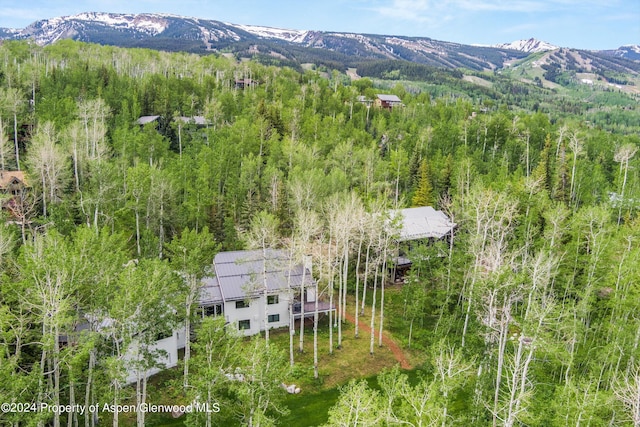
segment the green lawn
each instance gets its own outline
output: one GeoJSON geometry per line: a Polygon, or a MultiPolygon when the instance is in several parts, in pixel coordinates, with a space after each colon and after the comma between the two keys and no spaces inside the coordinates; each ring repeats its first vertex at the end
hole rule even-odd
{"type": "Polygon", "coordinates": [[[337,386],[333,388],[324,390],[317,393],[310,393],[287,396],[286,403],[291,413],[280,420],[279,425],[284,426],[294,426],[298,427],[311,426],[318,426],[324,424],[328,419],[328,409],[335,404],[339,395],[339,390],[337,386]]]}
{"type": "MultiPolygon", "coordinates": [[[[307,427],[320,426],[328,421],[328,411],[337,401],[340,393],[339,386],[328,389],[324,389],[316,393],[311,393],[295,395],[289,395],[285,401],[291,413],[279,421],[279,425],[284,426],[307,427]]],[[[418,374],[419,370],[415,369],[407,371],[401,371],[409,377],[410,383],[414,384],[418,382],[418,374]]],[[[377,375],[366,377],[369,386],[375,389],[380,389],[377,380],[377,375]]]]}

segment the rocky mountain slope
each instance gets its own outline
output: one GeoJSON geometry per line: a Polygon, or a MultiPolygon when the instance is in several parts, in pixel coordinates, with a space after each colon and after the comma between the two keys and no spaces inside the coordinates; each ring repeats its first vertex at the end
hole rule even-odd
{"type": "MultiPolygon", "coordinates": [[[[430,38],[281,29],[259,26],[241,25],[211,20],[164,14],[126,14],[90,12],[77,15],[40,20],[23,29],[0,29],[0,39],[31,39],[40,45],[47,45],[62,39],[73,39],[88,42],[127,47],[141,47],[174,51],[183,51],[203,53],[225,50],[241,57],[259,57],[284,64],[319,63],[338,68],[344,68],[365,61],[408,61],[419,64],[453,69],[462,68],[474,70],[496,70],[536,52],[558,50],[556,46],[534,39],[524,40],[492,46],[473,46],[434,40],[430,38]]],[[[617,69],[640,71],[640,49],[635,45],[614,50],[588,53],[598,63],[607,64],[614,58],[617,69]]]]}
{"type": "Polygon", "coordinates": [[[519,40],[509,43],[503,43],[492,46],[494,47],[504,49],[518,50],[523,52],[532,53],[554,50],[558,49],[559,47],[546,42],[532,38],[527,40],[519,40]]]}

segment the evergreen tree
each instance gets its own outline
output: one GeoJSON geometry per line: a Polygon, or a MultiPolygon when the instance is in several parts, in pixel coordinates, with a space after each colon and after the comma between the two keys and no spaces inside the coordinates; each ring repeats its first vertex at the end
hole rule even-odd
{"type": "Polygon", "coordinates": [[[416,188],[412,200],[412,206],[416,207],[423,206],[431,206],[433,203],[433,191],[430,179],[430,173],[428,164],[426,159],[423,159],[420,164],[416,188]]]}

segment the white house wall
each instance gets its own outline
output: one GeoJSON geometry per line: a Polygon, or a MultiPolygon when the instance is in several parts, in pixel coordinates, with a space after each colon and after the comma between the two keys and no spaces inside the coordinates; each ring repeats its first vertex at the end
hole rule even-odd
{"type": "MultiPolygon", "coordinates": [[[[259,297],[249,300],[250,306],[243,308],[236,308],[236,301],[225,302],[224,307],[224,315],[227,322],[235,325],[234,328],[238,328],[238,323],[243,320],[250,320],[250,328],[239,331],[246,336],[257,334],[265,329],[265,303],[264,294],[259,297]]],[[[289,301],[288,292],[283,292],[278,295],[278,304],[268,304],[267,310],[268,315],[279,315],[279,321],[273,322],[268,322],[268,328],[277,328],[289,326],[289,301]]]]}
{"type": "MultiPolygon", "coordinates": [[[[156,362],[161,366],[148,369],[145,374],[148,377],[157,373],[167,368],[171,368],[177,366],[178,360],[178,350],[185,347],[185,328],[175,330],[171,336],[157,341],[149,347],[151,352],[160,351],[165,352],[158,356],[156,362]]],[[[136,369],[131,366],[136,359],[140,360],[138,353],[138,343],[134,342],[129,347],[124,357],[125,363],[127,370],[126,384],[130,384],[136,382],[137,378],[137,374],[136,369]]]]}

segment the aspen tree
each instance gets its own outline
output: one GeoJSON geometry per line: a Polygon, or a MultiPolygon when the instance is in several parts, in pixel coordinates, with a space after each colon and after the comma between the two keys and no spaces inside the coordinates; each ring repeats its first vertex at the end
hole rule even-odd
{"type": "MultiPolygon", "coordinates": [[[[319,375],[318,356],[318,338],[319,302],[320,291],[319,286],[319,281],[323,279],[326,275],[325,271],[331,269],[324,265],[323,266],[324,258],[321,254],[318,258],[320,262],[320,266],[319,270],[320,274],[318,280],[315,281],[315,293],[316,297],[314,305],[314,315],[313,338],[313,342],[314,354],[313,358],[314,374],[314,378],[318,379],[319,375]]],[[[317,242],[323,242],[323,237],[321,233],[317,238],[317,242]]]]}
{"type": "Polygon", "coordinates": [[[353,218],[356,225],[358,246],[356,266],[355,267],[356,280],[355,285],[355,309],[354,311],[355,315],[354,336],[357,338],[359,334],[359,318],[360,310],[359,306],[360,286],[360,267],[362,255],[362,247],[366,237],[366,213],[363,209],[360,213],[353,218]]]}
{"type": "Polygon", "coordinates": [[[570,200],[574,205],[574,212],[577,208],[578,200],[577,201],[576,178],[577,164],[578,158],[582,155],[584,151],[583,147],[583,143],[580,139],[575,131],[571,133],[568,146],[573,155],[571,175],[570,184],[570,200]]]}
{"type": "MultiPolygon", "coordinates": [[[[291,284],[291,278],[294,262],[294,258],[298,250],[295,232],[293,230],[287,245],[289,261],[288,260],[287,282],[289,321],[288,329],[289,335],[289,364],[293,367],[295,363],[294,356],[294,338],[295,330],[294,307],[294,291],[291,284]]],[[[302,283],[301,288],[302,290],[303,284],[302,283]]]]}
{"type": "Polygon", "coordinates": [[[66,128],[63,136],[64,138],[70,146],[72,156],[73,168],[73,173],[76,192],[80,193],[80,170],[81,166],[80,164],[85,157],[79,145],[82,137],[82,132],[81,123],[77,122],[74,122],[66,128]]]}
{"type": "MultiPolygon", "coordinates": [[[[333,222],[330,218],[328,229],[329,229],[328,252],[327,256],[328,274],[328,282],[329,302],[330,308],[333,308],[334,294],[335,268],[335,256],[336,258],[334,247],[334,243],[336,239],[334,227],[332,227],[333,222]]],[[[329,354],[333,354],[333,341],[334,317],[333,310],[330,309],[329,314],[329,354]]],[[[327,214],[331,215],[334,211],[331,211],[327,214]]]]}
{"type": "MultiPolygon", "coordinates": [[[[321,226],[320,221],[315,211],[299,209],[295,216],[295,234],[299,243],[298,247],[299,251],[294,258],[297,261],[302,261],[307,254],[312,239],[319,233],[321,226]]],[[[300,316],[299,351],[303,353],[304,347],[304,319],[305,311],[304,307],[305,301],[305,286],[307,269],[303,262],[302,278],[300,292],[300,301],[301,307],[300,316]]],[[[316,302],[319,295],[315,294],[316,302]]]]}
{"type": "Polygon", "coordinates": [[[380,272],[380,265],[384,265],[384,261],[382,260],[380,255],[383,244],[383,239],[381,234],[379,233],[375,248],[376,255],[375,253],[374,258],[374,279],[371,308],[370,335],[370,347],[369,351],[372,356],[374,354],[375,328],[375,317],[377,289],[378,281],[378,277],[381,276],[383,277],[381,280],[384,280],[384,274],[380,272]]]}
{"type": "Polygon", "coordinates": [[[384,317],[385,287],[389,269],[388,262],[389,250],[394,241],[399,233],[398,230],[398,225],[396,221],[388,221],[388,214],[384,214],[380,219],[385,222],[381,229],[382,243],[382,266],[381,289],[380,312],[380,320],[378,335],[378,346],[382,348],[384,323],[384,317]]]}
{"type": "Polygon", "coordinates": [[[627,182],[629,166],[629,162],[635,155],[638,150],[638,147],[631,143],[620,146],[616,151],[614,157],[614,161],[620,163],[619,178],[619,181],[624,169],[624,174],[622,180],[620,194],[620,204],[618,212],[618,225],[620,225],[622,216],[622,208],[625,203],[625,191],[627,182]]]}
{"type": "Polygon", "coordinates": [[[2,266],[7,258],[6,259],[6,255],[10,253],[13,248],[15,244],[13,237],[9,231],[6,227],[0,227],[0,266],[2,266]]]}
{"type": "Polygon", "coordinates": [[[249,246],[261,250],[262,272],[263,283],[259,285],[263,294],[264,302],[264,313],[265,341],[268,345],[269,341],[268,312],[268,299],[267,272],[267,251],[275,245],[277,240],[277,233],[278,223],[276,218],[271,214],[266,211],[261,211],[252,218],[250,228],[245,237],[249,246]]]}
{"type": "Polygon", "coordinates": [[[377,259],[379,238],[383,226],[384,227],[382,218],[384,209],[383,205],[379,202],[375,202],[370,208],[371,212],[365,214],[365,230],[367,242],[367,250],[365,258],[365,269],[363,283],[363,290],[361,308],[361,315],[364,315],[368,275],[372,268],[375,272],[378,266],[377,259]],[[374,255],[370,255],[372,251],[374,255]]]}
{"type": "Polygon", "coordinates": [[[342,347],[342,324],[345,320],[346,304],[346,297],[348,273],[349,256],[353,231],[357,223],[357,218],[359,214],[364,208],[355,193],[350,193],[331,200],[330,207],[332,211],[329,215],[329,220],[333,222],[328,225],[333,228],[336,239],[336,261],[339,267],[338,305],[339,309],[337,313],[338,335],[338,348],[342,347]]]}
{"type": "Polygon", "coordinates": [[[33,175],[37,176],[41,189],[43,208],[43,217],[48,215],[47,207],[60,201],[62,192],[68,179],[68,164],[66,154],[56,142],[57,136],[53,122],[46,122],[39,126],[37,131],[33,138],[32,145],[29,150],[26,161],[33,175]]]}
{"type": "Polygon", "coordinates": [[[241,372],[245,380],[237,382],[235,388],[238,397],[237,404],[240,414],[242,424],[251,427],[256,427],[266,425],[275,425],[275,420],[271,417],[275,414],[283,415],[288,413],[287,408],[283,405],[282,400],[286,392],[281,386],[282,380],[289,375],[290,369],[286,356],[277,346],[270,346],[256,336],[249,343],[250,349],[241,353],[239,363],[241,372]]]}
{"type": "Polygon", "coordinates": [[[469,249],[474,259],[470,273],[470,283],[465,292],[466,304],[465,319],[462,334],[462,346],[464,347],[466,334],[476,291],[474,286],[478,280],[494,272],[498,272],[504,265],[507,252],[508,238],[515,218],[517,204],[505,194],[475,186],[473,190],[465,197],[466,203],[465,217],[470,235],[470,245],[469,249]]]}
{"type": "Polygon", "coordinates": [[[0,88],[0,108],[5,111],[9,112],[13,117],[13,136],[14,142],[15,158],[18,170],[21,170],[17,129],[18,125],[17,115],[21,111],[21,107],[24,102],[18,89],[10,87],[6,89],[0,88]]]}
{"type": "MultiPolygon", "coordinates": [[[[173,331],[177,325],[178,299],[177,275],[172,272],[167,263],[157,259],[144,259],[139,262],[129,262],[122,270],[118,277],[116,285],[118,290],[110,301],[107,321],[111,323],[110,330],[115,350],[114,355],[109,361],[113,390],[114,405],[118,405],[126,372],[135,374],[136,405],[146,404],[147,392],[148,370],[160,366],[157,352],[152,347],[158,334],[173,331]]],[[[144,427],[146,415],[144,411],[137,411],[137,427],[144,427]]],[[[117,412],[114,416],[114,427],[118,422],[117,412]]]]}
{"type": "Polygon", "coordinates": [[[511,377],[508,382],[509,401],[507,406],[506,415],[504,419],[504,426],[511,427],[517,424],[521,419],[522,414],[526,412],[526,403],[532,398],[532,391],[529,389],[527,375],[528,371],[533,355],[533,344],[531,338],[520,336],[518,340],[517,348],[509,370],[511,377]],[[529,348],[526,357],[523,353],[525,348],[529,348]]]}
{"type": "Polygon", "coordinates": [[[203,286],[201,281],[212,262],[217,246],[206,225],[199,233],[194,230],[184,229],[180,236],[173,239],[167,246],[172,266],[183,278],[183,292],[185,299],[185,342],[183,386],[186,390],[189,384],[189,369],[191,353],[191,322],[193,306],[198,300],[200,288],[203,286]]]}
{"type": "Polygon", "coordinates": [[[407,375],[401,374],[396,366],[391,371],[383,373],[377,377],[384,392],[387,396],[388,401],[386,410],[388,419],[391,424],[404,424],[416,426],[424,426],[422,425],[435,426],[440,424],[441,413],[438,406],[438,383],[435,381],[430,381],[423,377],[414,387],[409,383],[407,375]]]}
{"type": "Polygon", "coordinates": [[[432,361],[434,368],[434,379],[438,384],[438,391],[443,395],[442,412],[442,426],[445,427],[449,420],[448,409],[451,398],[450,393],[463,385],[464,382],[473,368],[473,362],[468,362],[464,360],[460,351],[451,346],[446,345],[445,341],[441,341],[436,349],[436,354],[433,356],[432,361]]]}
{"type": "Polygon", "coordinates": [[[416,319],[424,315],[424,307],[428,296],[424,284],[410,271],[409,276],[403,285],[402,290],[406,305],[405,316],[409,319],[408,348],[411,348],[414,322],[416,319]]]}
{"type": "Polygon", "coordinates": [[[9,170],[11,165],[15,159],[15,151],[13,151],[13,147],[11,147],[10,142],[5,132],[5,127],[0,116],[0,170],[9,170]]]}
{"type": "MultiPolygon", "coordinates": [[[[64,238],[54,231],[43,236],[36,236],[32,244],[26,246],[22,266],[24,279],[31,284],[26,290],[24,297],[24,303],[36,314],[38,321],[42,326],[42,351],[40,357],[40,373],[38,377],[39,391],[37,399],[38,404],[45,402],[49,394],[54,405],[61,405],[61,356],[60,337],[62,333],[68,331],[72,320],[71,314],[76,303],[74,296],[74,276],[75,270],[70,248],[64,238]]],[[[53,426],[60,427],[60,413],[53,413],[53,426]]]]}
{"type": "Polygon", "coordinates": [[[640,367],[631,365],[628,373],[616,383],[614,390],[614,395],[624,406],[628,414],[628,419],[630,419],[634,426],[640,425],[640,367]]]}
{"type": "Polygon", "coordinates": [[[220,409],[231,402],[223,401],[221,397],[226,394],[230,376],[236,375],[235,369],[239,364],[241,352],[241,337],[235,332],[226,327],[224,317],[219,316],[212,318],[208,317],[204,319],[199,329],[194,347],[195,353],[193,359],[192,379],[188,392],[194,401],[201,404],[205,403],[208,410],[204,413],[204,423],[202,412],[194,412],[187,414],[190,421],[194,420],[197,425],[213,426],[215,405],[220,409]]]}
{"type": "Polygon", "coordinates": [[[77,103],[78,111],[78,116],[84,130],[85,136],[85,144],[84,149],[86,158],[91,159],[95,159],[99,158],[103,155],[105,148],[104,141],[106,134],[106,121],[111,114],[110,110],[105,101],[100,98],[84,100],[77,103]]]}
{"type": "Polygon", "coordinates": [[[365,380],[351,380],[346,386],[342,387],[340,396],[337,403],[329,411],[329,420],[327,426],[333,427],[352,426],[373,427],[381,425],[385,417],[385,412],[382,406],[379,392],[370,388],[365,380]]]}
{"type": "MultiPolygon", "coordinates": [[[[571,314],[572,320],[570,330],[570,337],[567,341],[568,345],[569,356],[566,361],[565,382],[567,382],[574,366],[577,346],[580,342],[579,338],[582,334],[582,341],[586,343],[589,334],[592,312],[591,301],[594,293],[599,270],[602,266],[600,262],[610,239],[609,231],[607,226],[609,214],[608,210],[602,207],[588,207],[580,210],[576,216],[576,248],[584,245],[587,258],[585,265],[586,274],[584,278],[584,284],[577,292],[578,297],[571,314]]],[[[582,260],[578,259],[580,254],[576,251],[575,263],[576,267],[582,260]]]]}

